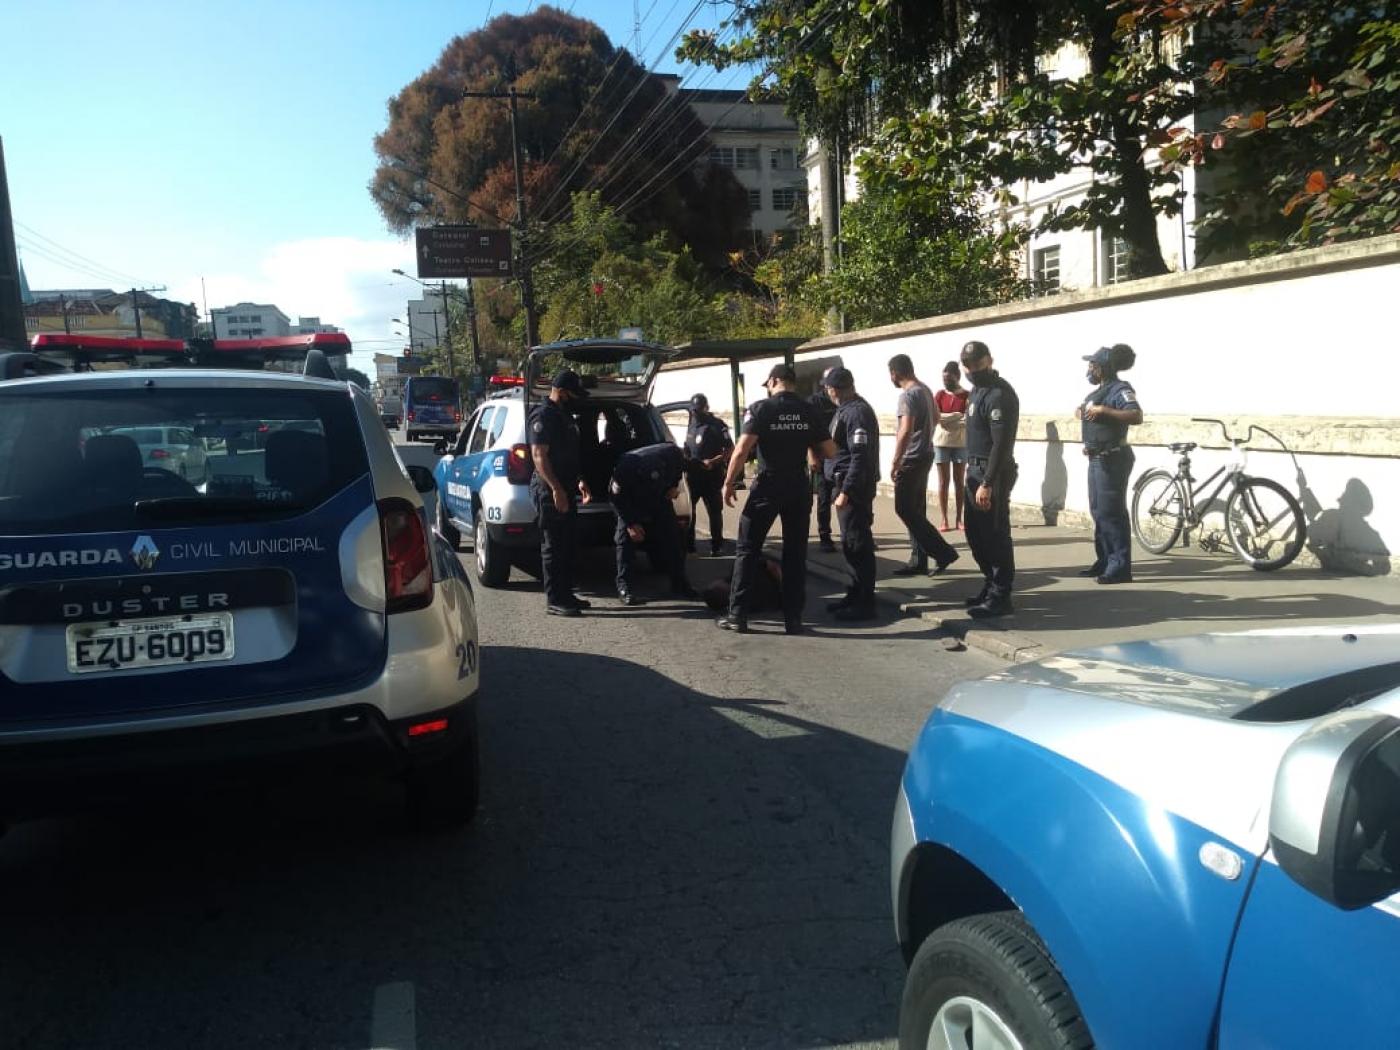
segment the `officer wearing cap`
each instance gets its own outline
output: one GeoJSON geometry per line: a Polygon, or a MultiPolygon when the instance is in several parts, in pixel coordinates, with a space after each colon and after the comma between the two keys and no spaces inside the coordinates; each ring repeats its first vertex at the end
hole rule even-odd
{"type": "Polygon", "coordinates": [[[709,411],[708,401],[704,394],[697,393],[690,400],[690,419],[684,448],[687,482],[691,497],[692,511],[687,536],[686,550],[694,552],[699,510],[702,502],[708,513],[710,530],[710,551],[713,556],[721,553],[723,542],[723,507],[721,491],[724,467],[733,448],[733,444],[728,427],[709,411]]]}
{"type": "Polygon", "coordinates": [[[616,582],[619,598],[625,607],[642,603],[631,587],[630,570],[635,547],[640,544],[648,544],[654,556],[669,572],[673,594],[696,601],[700,595],[688,581],[685,570],[685,553],[672,502],[678,493],[685,466],[683,451],[669,441],[628,451],[621,456],[610,483],[611,502],[617,517],[615,540],[617,564],[616,582]]]}
{"type": "Polygon", "coordinates": [[[812,497],[806,468],[809,451],[827,460],[837,452],[829,436],[820,427],[810,403],[795,393],[796,375],[791,365],[781,364],[773,367],[764,385],[769,397],[750,406],[744,417],[739,441],[731,455],[722,490],[727,507],[736,504],[735,485],[750,455],[758,449],[758,471],[737,526],[737,548],[728,614],[715,622],[723,629],[747,633],[749,603],[766,536],[774,521],[781,518],[783,539],[782,564],[785,627],[789,634],[801,633],[805,594],[806,552],[812,497]]]}
{"type": "Polygon", "coordinates": [[[1081,422],[1081,436],[1085,454],[1089,459],[1088,482],[1090,507],[1095,527],[1095,563],[1079,572],[1080,576],[1095,577],[1100,585],[1131,582],[1131,545],[1127,490],[1136,456],[1128,442],[1129,426],[1141,424],[1144,418],[1132,385],[1118,377],[1135,363],[1135,351],[1124,343],[1100,349],[1084,358],[1089,363],[1086,379],[1096,387],[1074,413],[1081,422]]]}
{"type": "Polygon", "coordinates": [[[531,411],[527,433],[535,469],[529,486],[540,530],[543,579],[548,615],[575,617],[590,604],[574,595],[574,568],[577,539],[577,497],[587,504],[592,498],[586,482],[581,479],[580,431],[568,405],[586,396],[582,380],[573,370],[563,370],[554,377],[548,398],[531,411]]]}
{"type": "Polygon", "coordinates": [[[1003,616],[1012,612],[1011,594],[1015,571],[1010,521],[1009,498],[1017,477],[1014,449],[1019,420],[1019,400],[1014,388],[993,368],[993,359],[987,344],[975,340],[964,345],[960,356],[963,369],[973,387],[967,410],[967,503],[965,509],[965,534],[971,551],[986,580],[980,592],[967,600],[970,615],[977,619],[1003,616]]]}
{"type": "MultiPolygon", "coordinates": [[[[816,506],[816,521],[819,540],[819,550],[833,554],[837,549],[832,539],[832,506],[833,496],[832,485],[822,463],[811,457],[811,467],[816,506]]],[[[817,415],[819,425],[824,433],[829,433],[835,413],[835,408],[827,394],[825,381],[834,368],[828,368],[824,373],[809,401],[817,415]]]]}
{"type": "Polygon", "coordinates": [[[853,621],[875,618],[876,557],[873,530],[874,503],[879,476],[879,435],[878,420],[871,406],[856,392],[852,373],[842,366],[828,371],[823,379],[826,395],[837,406],[830,432],[837,454],[824,465],[835,495],[833,502],[841,528],[842,550],[852,574],[852,580],[845,597],[828,607],[838,620],[853,621]]]}

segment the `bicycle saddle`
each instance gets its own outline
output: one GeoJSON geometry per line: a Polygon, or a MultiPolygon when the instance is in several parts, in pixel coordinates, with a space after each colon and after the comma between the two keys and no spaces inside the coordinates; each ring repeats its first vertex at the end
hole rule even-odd
{"type": "Polygon", "coordinates": [[[1180,443],[1173,443],[1168,446],[1171,452],[1178,453],[1188,452],[1198,448],[1197,443],[1191,442],[1182,442],[1180,443]]]}

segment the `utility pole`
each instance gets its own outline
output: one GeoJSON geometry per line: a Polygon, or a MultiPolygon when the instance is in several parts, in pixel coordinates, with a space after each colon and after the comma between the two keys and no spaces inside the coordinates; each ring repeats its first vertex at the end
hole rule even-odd
{"type": "Polygon", "coordinates": [[[466,282],[466,305],[474,366],[476,373],[484,378],[481,355],[477,315],[472,277],[467,277],[466,282]]]}
{"type": "Polygon", "coordinates": [[[445,319],[447,350],[448,376],[455,379],[455,367],[452,346],[452,329],[447,284],[444,279],[441,283],[441,290],[442,306],[445,319]]]}
{"type": "Polygon", "coordinates": [[[535,310],[534,293],[528,251],[528,232],[526,204],[517,117],[517,104],[519,99],[534,100],[536,96],[530,93],[520,93],[512,85],[507,91],[483,92],[465,91],[462,97],[504,99],[509,101],[511,134],[517,209],[516,221],[518,238],[518,267],[522,307],[525,315],[527,344],[530,349],[539,344],[538,323],[535,310]]]}
{"type": "Polygon", "coordinates": [[[2,141],[0,141],[0,348],[8,344],[17,351],[28,342],[24,309],[20,291],[18,258],[13,229],[2,141]]]}
{"type": "Polygon", "coordinates": [[[162,292],[166,290],[166,286],[158,286],[149,288],[139,289],[132,287],[131,292],[135,323],[136,338],[141,339],[143,335],[141,316],[138,296],[139,292],[162,292]]]}
{"type": "Polygon", "coordinates": [[[59,297],[60,306],[63,318],[64,330],[65,333],[71,333],[70,320],[66,297],[61,291],[59,297]]]}

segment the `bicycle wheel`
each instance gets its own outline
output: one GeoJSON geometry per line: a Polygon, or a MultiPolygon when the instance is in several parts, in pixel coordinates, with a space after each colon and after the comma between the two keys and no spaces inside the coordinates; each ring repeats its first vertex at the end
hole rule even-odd
{"type": "Polygon", "coordinates": [[[1185,502],[1180,485],[1176,477],[1164,470],[1157,469],[1148,472],[1139,479],[1133,496],[1131,525],[1135,536],[1142,547],[1154,554],[1166,553],[1177,541],[1185,525],[1185,502]]]}
{"type": "Polygon", "coordinates": [[[1306,524],[1302,509],[1294,497],[1282,486],[1272,480],[1252,477],[1244,480],[1230,496],[1225,509],[1226,531],[1239,557],[1256,570],[1271,571],[1284,567],[1297,557],[1306,539],[1306,524]]]}

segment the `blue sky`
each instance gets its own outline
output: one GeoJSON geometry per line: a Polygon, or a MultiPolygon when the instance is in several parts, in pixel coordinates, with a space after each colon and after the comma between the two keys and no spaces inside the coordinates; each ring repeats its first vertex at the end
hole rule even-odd
{"type": "MultiPolygon", "coordinates": [[[[411,271],[412,250],[388,233],[365,189],[375,167],[371,139],[386,123],[386,101],[434,62],[450,37],[479,28],[489,15],[526,12],[531,0],[335,0],[132,0],[118,7],[93,0],[48,0],[38,4],[0,3],[0,40],[8,41],[0,68],[0,121],[21,253],[32,288],[166,285],[169,297],[200,304],[200,277],[205,277],[211,308],[247,298],[274,302],[291,316],[315,315],[346,328],[363,353],[398,348],[390,322],[416,287],[388,273],[395,266],[411,271]]],[[[685,73],[661,47],[694,7],[694,0],[641,0],[643,57],[662,71],[685,73]]],[[[632,42],[633,9],[628,0],[560,0],[557,6],[600,23],[616,45],[632,42]]],[[[704,3],[694,25],[714,26],[727,6],[704,3]]],[[[741,86],[742,75],[696,75],[707,86],[741,86]]]]}

